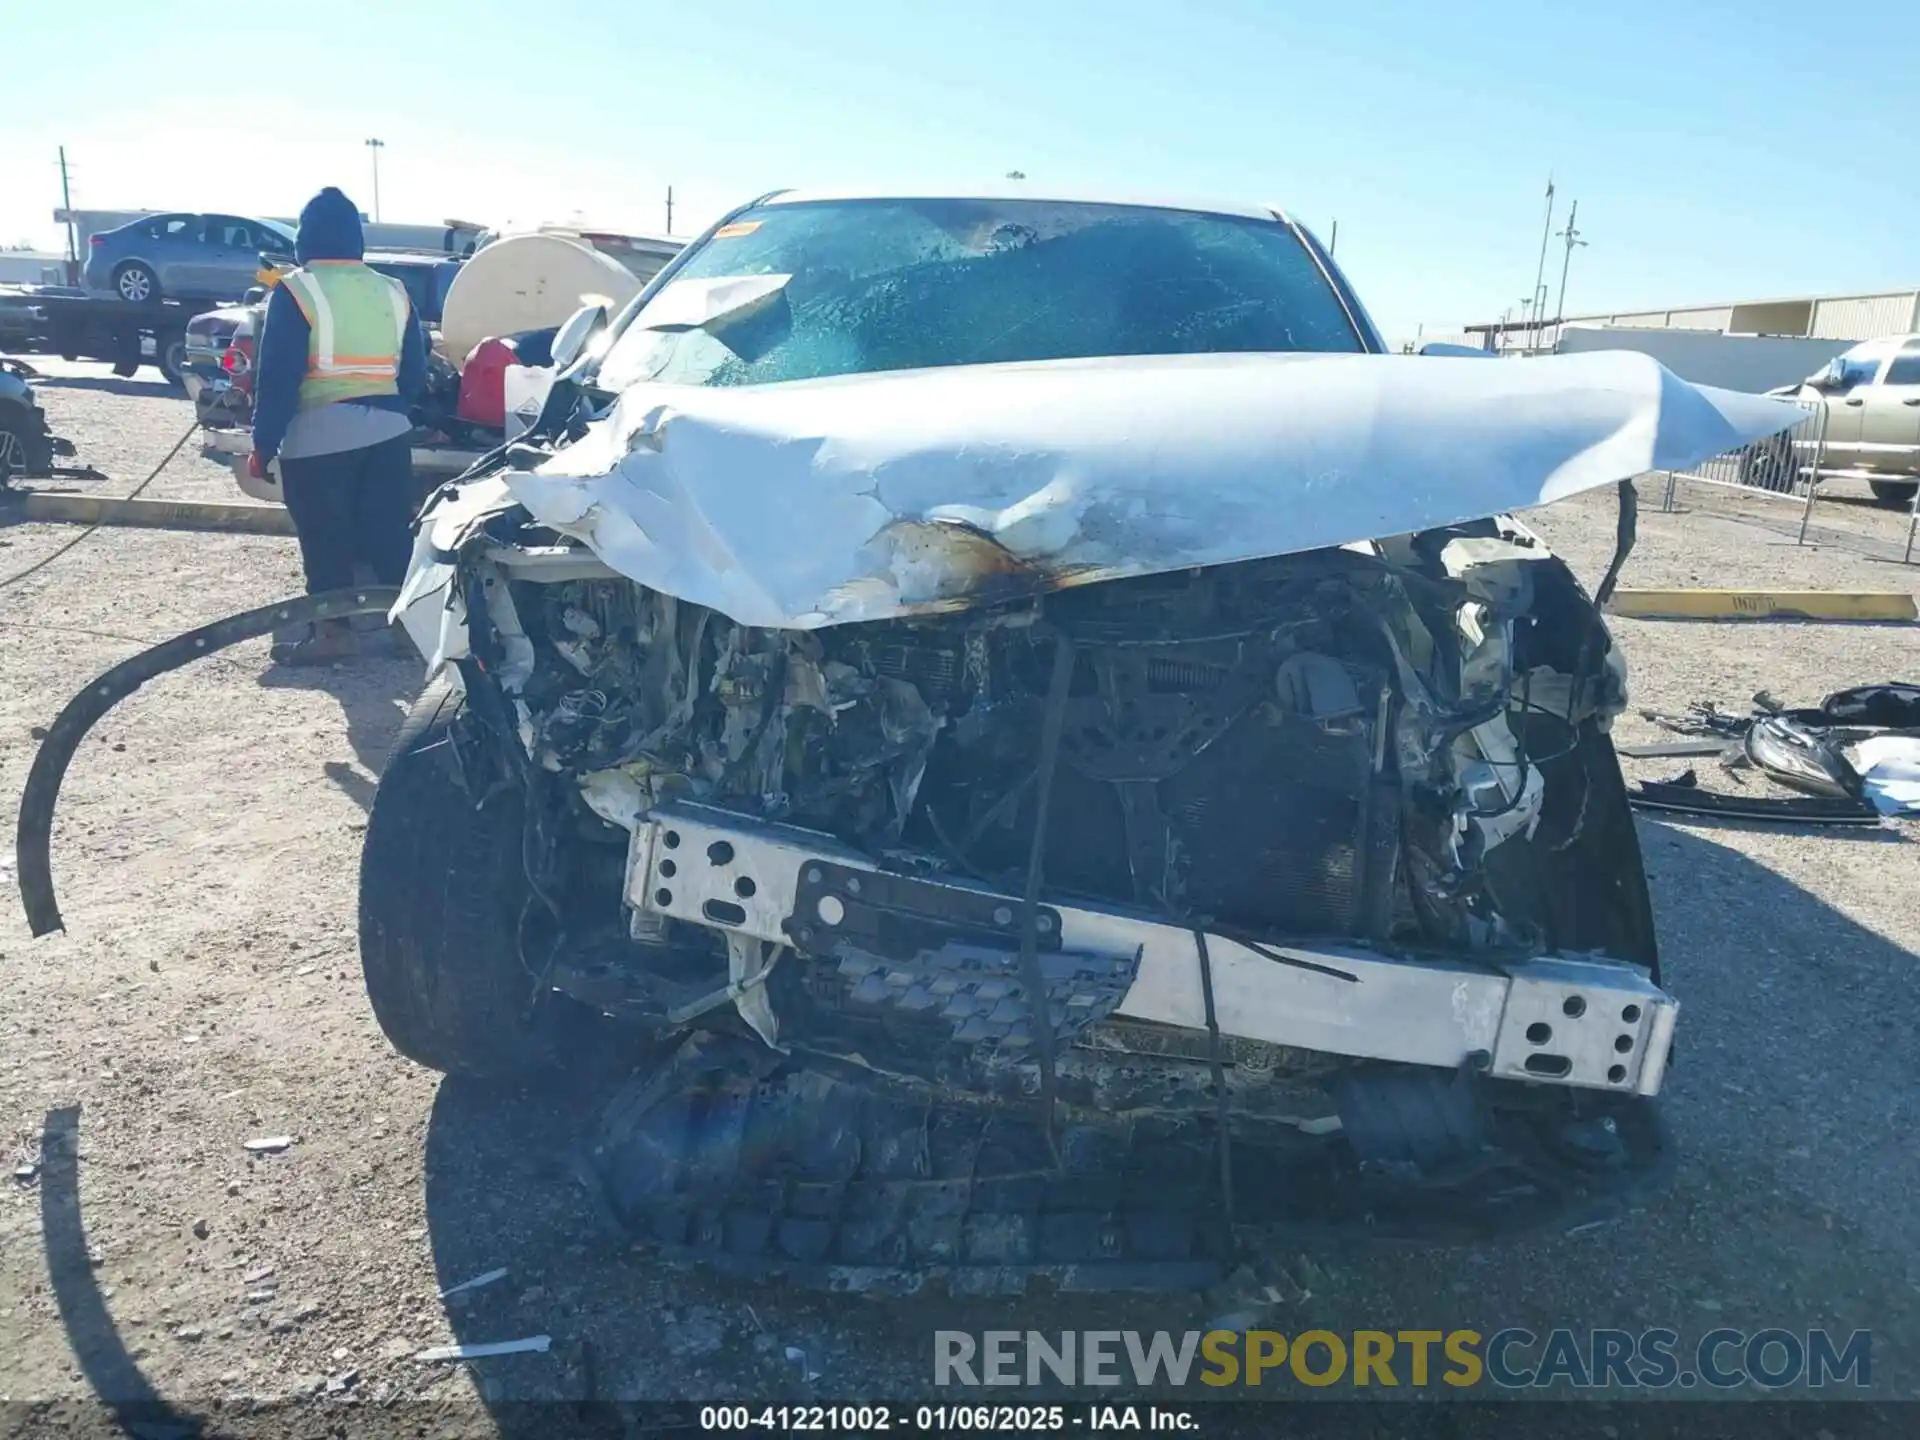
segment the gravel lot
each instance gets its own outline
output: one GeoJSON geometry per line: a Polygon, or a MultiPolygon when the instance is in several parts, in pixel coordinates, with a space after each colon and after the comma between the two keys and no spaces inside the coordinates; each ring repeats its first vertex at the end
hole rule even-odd
{"type": "MultiPolygon", "coordinates": [[[[440,1080],[390,1053],[362,996],[353,932],[357,854],[375,778],[418,673],[386,658],[312,675],[273,669],[261,640],[157,681],[98,725],[67,777],[53,857],[71,933],[31,942],[15,906],[0,933],[0,1144],[29,1174],[0,1181],[0,1398],[157,1397],[194,1412],[252,1397],[298,1399],[314,1419],[417,1399],[488,1406],[512,1430],[511,1399],[613,1398],[865,1399],[925,1396],[935,1328],[1191,1328],[1214,1314],[1205,1298],[847,1301],[665,1269],[599,1231],[565,1165],[583,1102],[440,1080]],[[551,1334],[553,1351],[452,1367],[415,1362],[422,1346],[551,1334]],[[507,1279],[445,1302],[439,1290],[500,1266],[507,1279]],[[291,1135],[285,1154],[250,1157],[244,1140],[291,1135]]],[[[1681,1032],[1666,1103],[1682,1157],[1675,1182],[1651,1207],[1610,1228],[1490,1250],[1315,1253],[1311,1294],[1272,1317],[1277,1329],[1643,1327],[1873,1330],[1872,1391],[1883,1399],[1920,1396],[1920,1244],[1915,959],[1920,943],[1917,827],[1859,832],[1692,826],[1640,821],[1681,1032]]],[[[18,797],[41,725],[89,678],[148,642],[300,589],[291,540],[108,529],[0,598],[0,796],[18,797]]],[[[1847,684],[1915,676],[1912,626],[1619,622],[1639,704],[1671,710],[1701,698],[1740,708],[1761,687],[1799,704],[1847,684]]],[[[1682,487],[1682,514],[1645,513],[1625,584],[1915,587],[1920,573],[1740,520],[1741,503],[1682,487]]],[[[124,495],[191,421],[188,404],[157,383],[69,365],[41,391],[51,418],[107,476],[73,488],[124,495]]],[[[1571,502],[1535,520],[1589,582],[1605,567],[1614,507],[1605,495],[1571,502]]],[[[147,493],[168,498],[238,499],[229,475],[188,448],[147,493]]],[[[0,578],[22,569],[73,533],[69,526],[0,528],[0,578]]],[[[1826,524],[1897,544],[1900,518],[1845,499],[1821,509],[1826,524]]],[[[1658,738],[1638,717],[1622,720],[1623,739],[1658,738]]],[[[1646,776],[1677,765],[1628,762],[1646,776]]]]}

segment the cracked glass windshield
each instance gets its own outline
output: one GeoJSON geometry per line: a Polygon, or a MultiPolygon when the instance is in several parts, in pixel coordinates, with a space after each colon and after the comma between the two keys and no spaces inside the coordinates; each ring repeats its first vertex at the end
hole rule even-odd
{"type": "Polygon", "coordinates": [[[1278,222],[1184,211],[1047,201],[931,199],[807,202],[758,206],[724,227],[684,265],[614,344],[601,367],[599,384],[615,390],[643,380],[714,386],[736,386],[901,369],[1103,356],[1268,351],[1355,353],[1365,349],[1337,296],[1302,243],[1278,222]],[[686,283],[755,276],[792,276],[783,287],[696,329],[687,329],[686,283]]]}

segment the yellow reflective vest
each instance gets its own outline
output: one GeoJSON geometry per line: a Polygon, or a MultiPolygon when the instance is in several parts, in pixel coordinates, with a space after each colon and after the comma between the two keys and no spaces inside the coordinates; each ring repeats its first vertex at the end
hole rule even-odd
{"type": "Polygon", "coordinates": [[[358,261],[318,260],[289,272],[279,280],[299,307],[309,326],[307,370],[299,391],[298,409],[305,411],[336,401],[397,394],[397,378],[406,329],[410,321],[410,305],[405,286],[358,261]]]}

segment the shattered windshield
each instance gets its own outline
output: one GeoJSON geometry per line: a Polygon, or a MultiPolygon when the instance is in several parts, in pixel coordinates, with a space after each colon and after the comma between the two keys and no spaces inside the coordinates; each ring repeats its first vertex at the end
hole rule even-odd
{"type": "Polygon", "coordinates": [[[756,206],[716,232],[629,324],[600,367],[599,385],[614,390],[646,380],[705,386],[738,386],[902,369],[1105,356],[1267,351],[1355,353],[1366,348],[1332,287],[1295,234],[1278,222],[1177,210],[1045,201],[933,199],[799,202],[756,206]],[[760,285],[755,303],[715,313],[688,304],[688,291],[757,276],[792,277],[783,285],[760,285]]]}

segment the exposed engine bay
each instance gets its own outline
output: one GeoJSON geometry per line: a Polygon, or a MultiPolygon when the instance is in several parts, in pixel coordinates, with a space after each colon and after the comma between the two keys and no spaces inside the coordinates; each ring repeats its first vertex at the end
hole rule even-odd
{"type": "Polygon", "coordinates": [[[511,692],[520,734],[535,765],[576,779],[586,806],[617,824],[670,799],[692,799],[831,834],[909,873],[948,873],[1017,890],[1032,845],[1035,783],[1053,647],[1063,635],[1077,651],[1062,710],[1058,781],[1043,863],[1050,887],[1183,920],[1199,918],[1266,939],[1348,938],[1466,950],[1538,951],[1545,937],[1523,909],[1502,910],[1484,864],[1492,850],[1538,831],[1545,801],[1542,763],[1625,704],[1619,662],[1596,621],[1568,643],[1534,622],[1534,571],[1559,564],[1528,536],[1495,534],[1427,534],[1386,555],[1339,550],[1086,587],[1035,605],[805,632],[755,630],[617,579],[514,587],[514,606],[532,666],[511,692]]]}
{"type": "MultiPolygon", "coordinates": [[[[1369,544],[1096,584],[964,611],[802,631],[757,629],[618,577],[539,579],[544,534],[528,529],[517,555],[495,524],[476,536],[458,567],[472,645],[463,772],[479,793],[525,774],[529,889],[518,928],[523,964],[540,985],[693,1044],[704,1066],[670,1102],[659,1088],[607,1151],[652,1157],[618,1170],[614,1208],[678,1244],[691,1190],[714,1188],[693,1136],[725,1114],[747,1129],[720,1147],[737,1160],[757,1124],[785,1133],[828,1086],[859,1116],[922,1105],[948,1126],[1023,1127],[1031,1160],[1056,1130],[1159,1153],[1145,1168],[1213,1178],[1218,1134],[1246,1153],[1181,1203],[1183,1235],[1265,1173],[1250,1210],[1270,1221],[1354,1221],[1412,1234],[1475,1234],[1642,1177],[1661,1149],[1647,1105],[1663,1075],[1676,1007],[1658,987],[1650,914],[1605,728],[1625,702],[1624,670],[1590,599],[1537,537],[1505,518],[1369,544]],[[1428,1176],[1413,1205],[1370,1193],[1382,1176],[1428,1176]],[[1332,1170],[1311,1185],[1272,1179],[1308,1159],[1332,1170]],[[1044,990],[1050,1023],[1036,1031],[1024,996],[1044,990]]],[[[849,1154],[928,1142],[839,1137],[849,1154]]],[[[1059,1166],[1016,1171],[1039,1185],[1059,1166]]]]}

